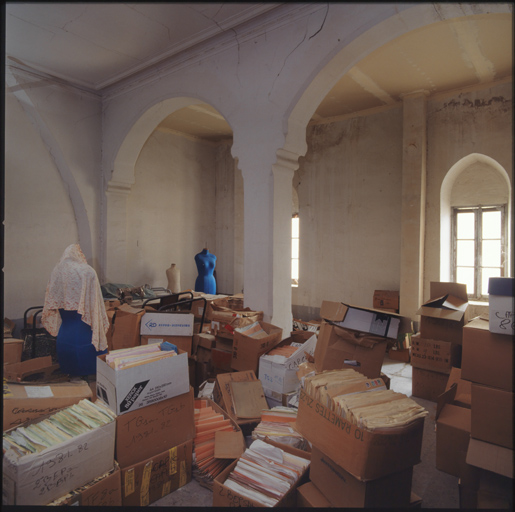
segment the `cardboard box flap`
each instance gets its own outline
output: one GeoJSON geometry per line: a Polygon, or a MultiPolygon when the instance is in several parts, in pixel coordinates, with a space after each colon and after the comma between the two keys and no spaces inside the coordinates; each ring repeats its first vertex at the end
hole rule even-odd
{"type": "Polygon", "coordinates": [[[514,478],[513,458],[514,452],[507,448],[475,439],[470,438],[466,459],[466,463],[510,478],[514,478]]]}
{"type": "Polygon", "coordinates": [[[244,443],[241,442],[242,438],[241,430],[239,431],[219,431],[215,432],[215,440],[214,455],[215,459],[236,459],[240,457],[240,455],[244,453],[245,449],[244,443]]]}
{"type": "Polygon", "coordinates": [[[468,301],[467,289],[465,284],[456,283],[452,282],[439,282],[435,281],[430,283],[430,297],[431,299],[440,297],[446,295],[452,295],[464,301],[468,301]]]}
{"type": "Polygon", "coordinates": [[[489,281],[488,291],[489,295],[493,295],[511,297],[515,297],[515,278],[503,277],[496,278],[490,278],[489,281]]]}
{"type": "Polygon", "coordinates": [[[440,414],[445,405],[452,404],[455,399],[457,387],[457,383],[453,383],[450,388],[440,395],[437,399],[437,406],[435,418],[435,421],[438,420],[440,414]]]}
{"type": "Polygon", "coordinates": [[[341,338],[348,342],[359,346],[369,348],[373,348],[377,343],[385,341],[383,338],[373,336],[368,334],[366,335],[359,332],[347,329],[334,325],[334,332],[341,338]]]}
{"type": "Polygon", "coordinates": [[[320,311],[320,315],[323,319],[334,322],[338,322],[343,320],[348,309],[348,308],[344,303],[323,300],[320,311]]]}
{"type": "Polygon", "coordinates": [[[463,318],[468,306],[468,301],[463,300],[458,297],[450,295],[445,295],[440,297],[430,300],[420,307],[416,314],[424,316],[449,320],[459,321],[463,318]]]}

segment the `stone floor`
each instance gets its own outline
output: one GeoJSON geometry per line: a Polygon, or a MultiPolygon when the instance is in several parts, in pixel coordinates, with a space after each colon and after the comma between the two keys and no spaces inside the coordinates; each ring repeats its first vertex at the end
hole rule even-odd
{"type": "MultiPolygon", "coordinates": [[[[422,508],[459,508],[458,483],[458,478],[452,476],[435,469],[435,421],[436,403],[415,397],[413,399],[429,411],[429,415],[425,418],[421,458],[421,462],[413,468],[412,491],[422,499],[422,508]]],[[[155,502],[151,506],[165,509],[169,507],[212,507],[212,492],[201,486],[197,481],[193,480],[185,486],[155,502]]],[[[390,388],[395,391],[411,396],[411,384],[412,368],[410,364],[395,361],[386,357],[382,370],[391,379],[390,388]]]]}

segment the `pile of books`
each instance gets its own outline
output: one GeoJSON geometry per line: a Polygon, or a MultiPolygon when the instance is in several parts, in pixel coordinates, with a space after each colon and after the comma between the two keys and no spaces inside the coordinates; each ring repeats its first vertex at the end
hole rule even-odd
{"type": "Polygon", "coordinates": [[[277,406],[270,409],[263,410],[261,414],[261,420],[252,433],[252,439],[259,439],[263,440],[267,438],[279,443],[287,444],[299,449],[305,449],[307,443],[301,434],[296,431],[293,425],[297,418],[297,409],[281,406],[277,406]]]}
{"type": "Polygon", "coordinates": [[[299,457],[260,440],[255,440],[249,448],[242,454],[233,470],[225,481],[223,485],[240,495],[245,496],[267,507],[274,507],[281,499],[295,484],[309,465],[309,460],[299,457]]]}
{"type": "Polygon", "coordinates": [[[63,409],[40,421],[3,433],[3,448],[4,452],[11,449],[20,457],[30,454],[39,453],[47,448],[59,444],[79,435],[114,421],[116,417],[108,408],[99,403],[83,399],[78,403],[63,409]]]}
{"type": "Polygon", "coordinates": [[[162,350],[162,344],[154,343],[156,344],[142,345],[125,349],[119,349],[110,351],[106,356],[106,363],[115,370],[120,370],[154,362],[165,358],[177,356],[177,352],[174,350],[162,350]]]}
{"type": "Polygon", "coordinates": [[[428,414],[428,411],[406,395],[386,389],[381,379],[370,379],[352,369],[325,371],[319,374],[305,376],[303,383],[305,392],[351,423],[367,430],[371,430],[404,426],[428,414]]]}

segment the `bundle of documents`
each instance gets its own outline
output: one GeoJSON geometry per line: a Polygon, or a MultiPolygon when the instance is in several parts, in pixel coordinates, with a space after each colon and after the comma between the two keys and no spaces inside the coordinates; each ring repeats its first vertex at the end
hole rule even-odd
{"type": "Polygon", "coordinates": [[[260,440],[255,440],[239,459],[234,469],[225,481],[224,485],[240,495],[251,499],[267,507],[274,507],[281,499],[295,484],[309,465],[309,460],[291,454],[281,449],[260,440]]]}
{"type": "Polygon", "coordinates": [[[285,345],[280,347],[276,347],[266,353],[266,356],[282,356],[286,359],[292,356],[298,349],[303,344],[295,343],[294,342],[289,345],[285,345]]]}
{"type": "Polygon", "coordinates": [[[40,421],[24,427],[19,427],[3,434],[3,448],[4,452],[11,449],[20,457],[30,454],[39,453],[47,448],[64,442],[74,437],[92,430],[115,420],[116,416],[106,407],[99,403],[83,399],[79,403],[63,409],[40,421]]]}
{"type": "Polygon", "coordinates": [[[307,443],[301,434],[296,431],[293,425],[297,418],[297,410],[292,408],[278,406],[271,409],[262,411],[261,417],[261,421],[252,432],[252,439],[259,439],[263,440],[267,438],[279,443],[287,444],[299,449],[304,449],[307,443]]]}
{"type": "Polygon", "coordinates": [[[115,370],[120,370],[154,362],[159,360],[177,355],[177,352],[172,350],[162,350],[161,344],[155,343],[157,344],[144,345],[123,349],[111,350],[106,356],[106,363],[115,370]]]}
{"type": "Polygon", "coordinates": [[[381,379],[370,379],[352,369],[329,370],[315,375],[309,375],[304,378],[303,385],[305,392],[342,417],[361,428],[372,430],[379,428],[386,428],[404,426],[419,418],[426,416],[428,411],[403,394],[388,390],[381,379]]]}
{"type": "Polygon", "coordinates": [[[222,414],[217,412],[208,404],[207,400],[195,399],[195,406],[194,416],[195,424],[194,453],[196,477],[209,487],[212,483],[213,479],[226,467],[233,461],[230,459],[215,459],[215,438],[216,432],[220,432],[227,431],[231,432],[235,431],[231,421],[222,414]]]}

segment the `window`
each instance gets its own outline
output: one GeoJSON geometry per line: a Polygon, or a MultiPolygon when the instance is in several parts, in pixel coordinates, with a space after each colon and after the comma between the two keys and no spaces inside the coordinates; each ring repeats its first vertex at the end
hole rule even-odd
{"type": "Polygon", "coordinates": [[[504,206],[477,206],[475,207],[459,207],[453,208],[453,249],[452,260],[453,278],[454,282],[466,284],[469,298],[477,300],[488,300],[488,283],[490,277],[500,277],[505,275],[505,215],[504,206]]]}
{"type": "Polygon", "coordinates": [[[294,214],[292,218],[292,244],[291,267],[291,279],[292,287],[298,287],[299,273],[299,219],[298,214],[294,214]]]}

